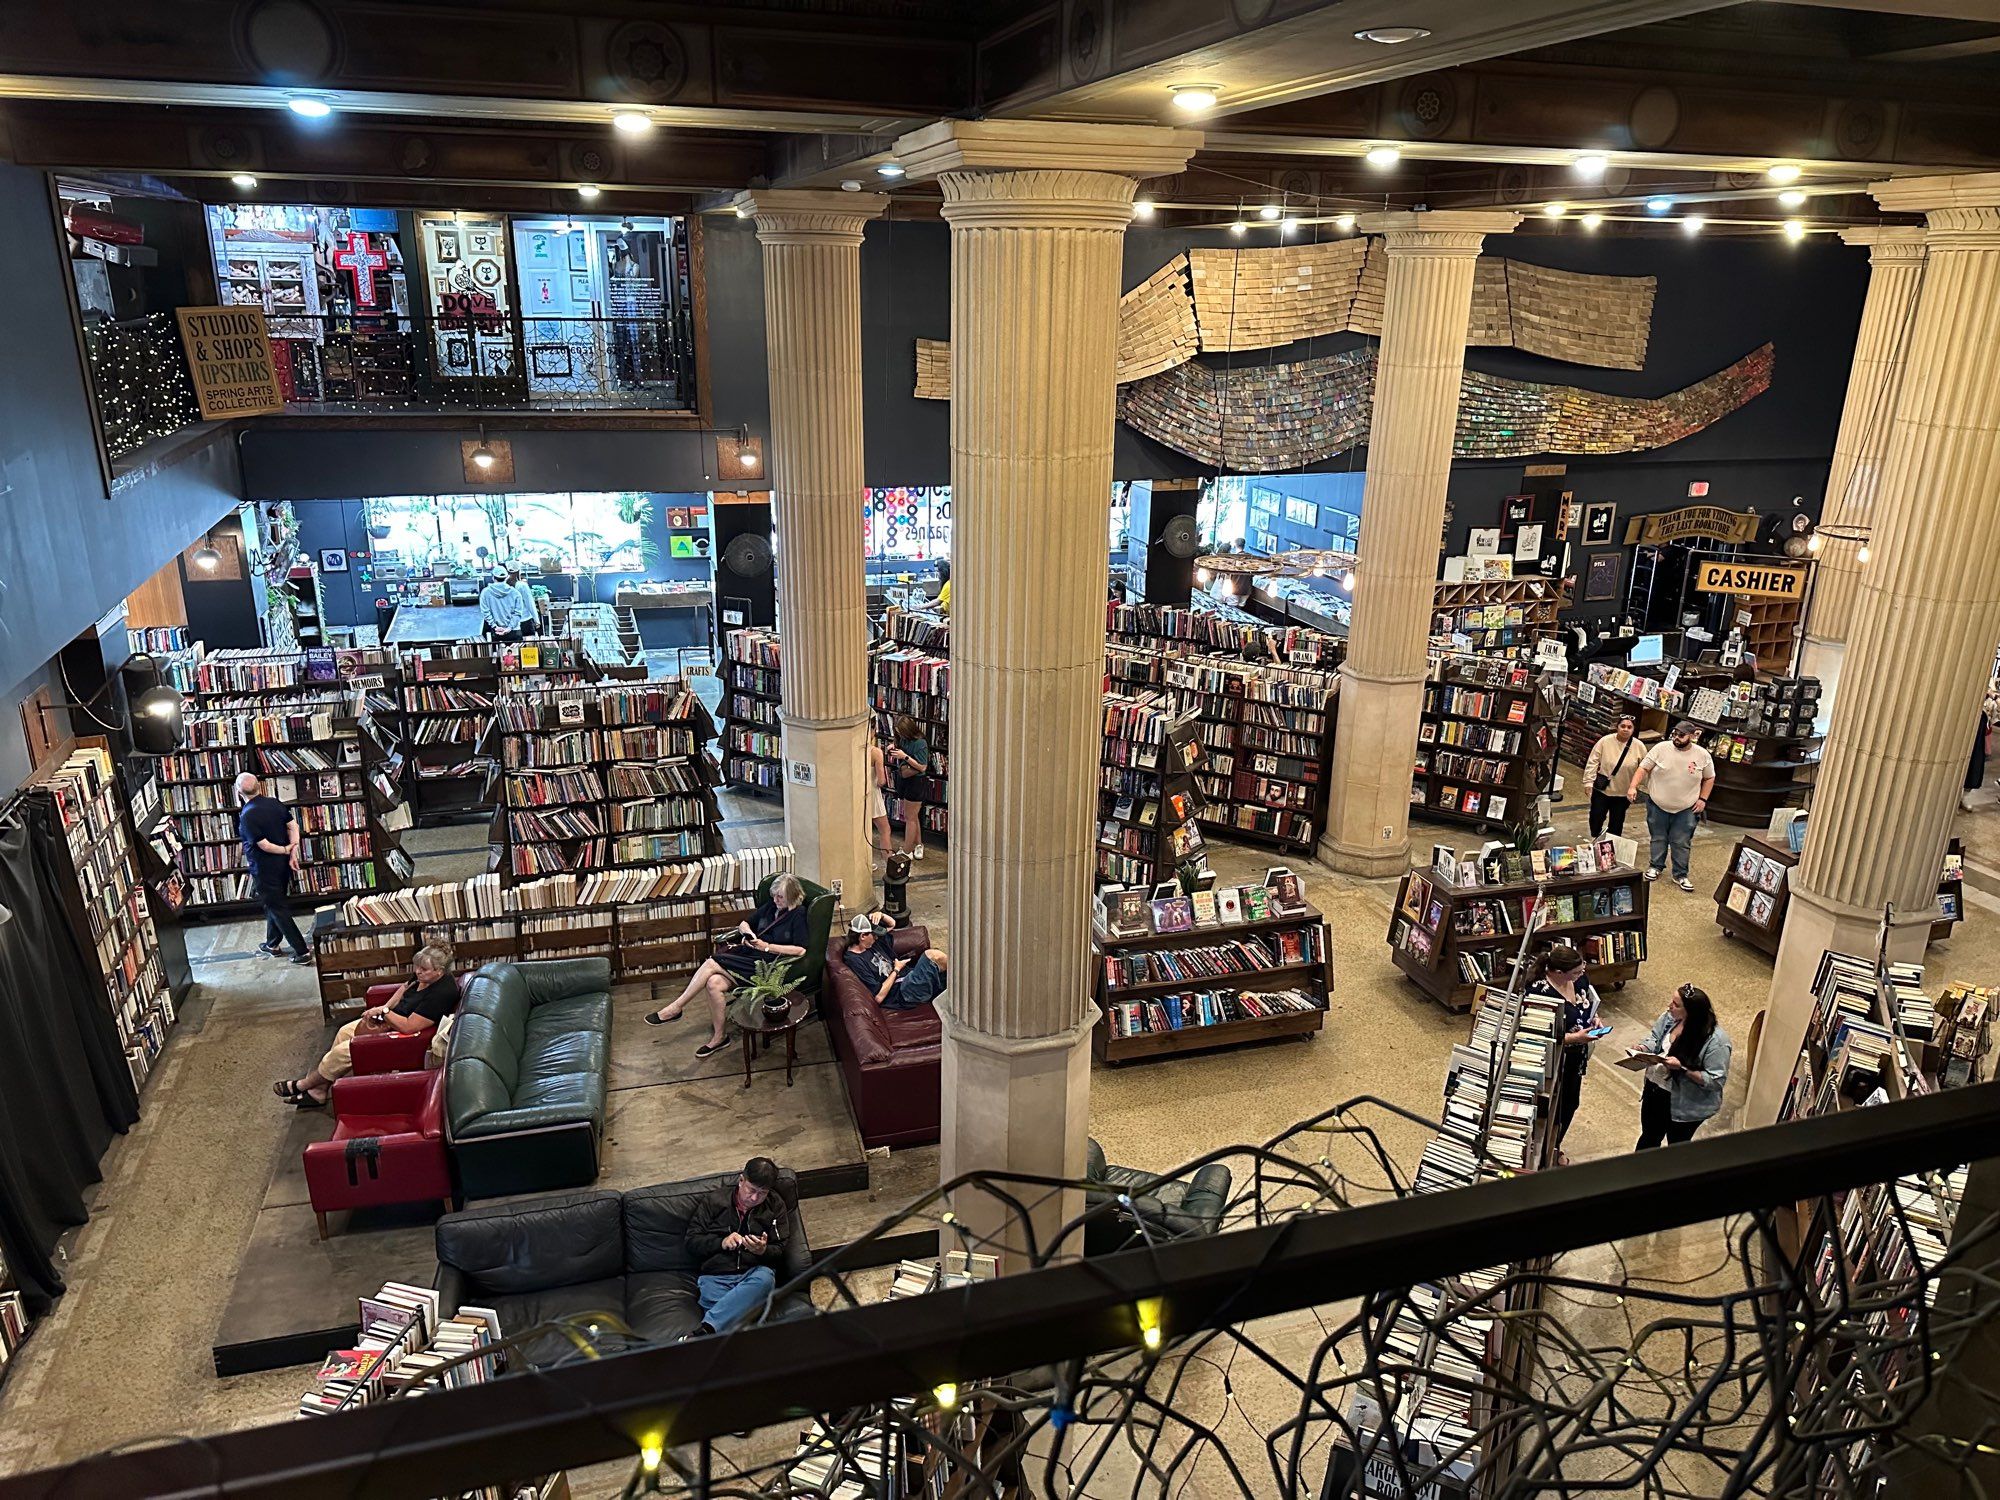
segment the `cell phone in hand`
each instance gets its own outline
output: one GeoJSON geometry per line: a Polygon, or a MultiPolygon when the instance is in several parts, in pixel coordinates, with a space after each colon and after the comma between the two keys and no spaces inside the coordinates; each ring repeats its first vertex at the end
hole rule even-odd
{"type": "Polygon", "coordinates": [[[1588,1029],[1587,1034],[1591,1039],[1600,1039],[1610,1034],[1613,1029],[1610,1025],[1601,1025],[1588,1029]]]}

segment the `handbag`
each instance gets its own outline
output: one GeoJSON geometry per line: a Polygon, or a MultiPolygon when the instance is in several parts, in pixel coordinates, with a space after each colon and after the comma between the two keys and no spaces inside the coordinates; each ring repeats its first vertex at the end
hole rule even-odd
{"type": "Polygon", "coordinates": [[[1606,795],[1611,781],[1619,772],[1628,756],[1632,745],[1636,739],[1636,734],[1633,739],[1625,742],[1617,762],[1609,774],[1600,773],[1593,783],[1593,792],[1600,796],[1606,795]]]}

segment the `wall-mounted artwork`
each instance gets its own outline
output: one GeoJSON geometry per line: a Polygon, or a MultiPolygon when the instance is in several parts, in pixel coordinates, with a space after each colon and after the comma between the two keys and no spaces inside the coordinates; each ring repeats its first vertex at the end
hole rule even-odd
{"type": "Polygon", "coordinates": [[[1583,543],[1588,546],[1610,545],[1614,534],[1616,510],[1615,501],[1588,504],[1584,509],[1583,543]]]}
{"type": "Polygon", "coordinates": [[[1584,599],[1588,602],[1605,602],[1617,600],[1622,570],[1623,553],[1615,551],[1592,554],[1588,559],[1584,599]]]}
{"type": "Polygon", "coordinates": [[[1287,497],[1285,503],[1285,517],[1289,523],[1309,529],[1316,528],[1318,523],[1318,508],[1314,503],[1297,497],[1287,497]]]}

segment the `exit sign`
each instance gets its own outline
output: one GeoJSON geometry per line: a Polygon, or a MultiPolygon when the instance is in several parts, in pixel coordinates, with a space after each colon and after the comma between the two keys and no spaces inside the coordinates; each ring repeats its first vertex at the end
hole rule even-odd
{"type": "Polygon", "coordinates": [[[1694,481],[1689,484],[1687,493],[1689,498],[1700,498],[1708,495],[1710,487],[1708,481],[1694,481]]]}

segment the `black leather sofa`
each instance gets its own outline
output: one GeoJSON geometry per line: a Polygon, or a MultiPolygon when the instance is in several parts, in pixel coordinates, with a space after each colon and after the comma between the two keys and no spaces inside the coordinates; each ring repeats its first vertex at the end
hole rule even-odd
{"type": "MultiPolygon", "coordinates": [[[[700,1325],[696,1267],[685,1250],[686,1223],[703,1195],[735,1184],[736,1173],[626,1191],[588,1190],[447,1214],[436,1223],[437,1287],[443,1317],[467,1303],[496,1311],[509,1337],[542,1321],[605,1312],[628,1324],[639,1343],[670,1343],[700,1325]]],[[[789,1205],[782,1263],[775,1269],[780,1288],[805,1274],[812,1257],[792,1171],[781,1170],[777,1192],[789,1205]]],[[[529,1364],[543,1366],[577,1354],[575,1343],[557,1333],[532,1339],[523,1352],[529,1364]]],[[[806,1317],[814,1310],[804,1290],[779,1298],[771,1319],[806,1317]]],[[[602,1328],[596,1346],[615,1350],[619,1340],[602,1328]]]]}
{"type": "Polygon", "coordinates": [[[1085,1197],[1087,1209],[1094,1210],[1085,1227],[1085,1256],[1100,1255],[1162,1241],[1217,1233],[1227,1204],[1233,1175],[1226,1163],[1209,1163],[1184,1179],[1159,1180],[1154,1172],[1108,1164],[1100,1144],[1093,1138],[1088,1141],[1087,1178],[1091,1186],[1085,1197]],[[1118,1204],[1119,1196],[1133,1194],[1130,1209],[1118,1204]],[[1135,1220],[1144,1220],[1144,1233],[1135,1220]]]}

